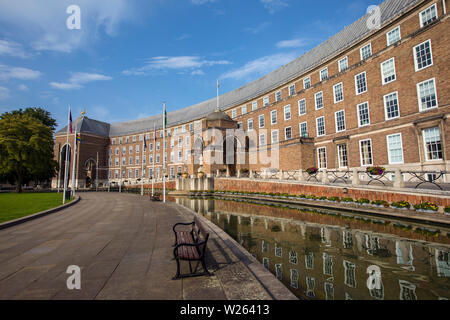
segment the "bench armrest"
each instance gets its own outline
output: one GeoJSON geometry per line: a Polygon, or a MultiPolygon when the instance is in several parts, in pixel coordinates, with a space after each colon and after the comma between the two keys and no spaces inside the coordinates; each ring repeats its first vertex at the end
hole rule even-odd
{"type": "Polygon", "coordinates": [[[173,230],[175,234],[176,232],[176,230],[175,230],[177,226],[182,225],[186,226],[191,225],[193,226],[195,223],[196,222],[191,222],[189,223],[177,223],[173,226],[173,230]]]}

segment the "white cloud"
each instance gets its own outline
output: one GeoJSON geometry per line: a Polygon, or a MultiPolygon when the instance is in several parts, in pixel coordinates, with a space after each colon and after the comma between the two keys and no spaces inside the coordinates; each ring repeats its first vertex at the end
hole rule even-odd
{"type": "Polygon", "coordinates": [[[208,3],[213,3],[217,1],[218,0],[191,0],[191,3],[195,5],[202,5],[208,3]]]}
{"type": "Polygon", "coordinates": [[[154,57],[147,60],[145,66],[135,69],[131,69],[123,71],[123,74],[128,75],[146,75],[155,70],[175,70],[198,69],[206,66],[223,65],[227,65],[232,63],[226,60],[206,60],[198,56],[181,56],[173,57],[161,56],[159,57],[154,57]]]}
{"type": "Polygon", "coordinates": [[[247,63],[242,67],[237,69],[232,70],[222,75],[220,78],[225,79],[229,78],[230,79],[240,80],[244,79],[246,80],[252,77],[259,76],[267,74],[283,65],[287,64],[293,60],[297,57],[297,53],[279,53],[281,54],[276,54],[262,57],[254,60],[247,63]]]}
{"type": "Polygon", "coordinates": [[[195,70],[191,72],[191,75],[205,75],[205,73],[201,70],[195,70]]]}
{"type": "Polygon", "coordinates": [[[30,55],[25,52],[21,44],[18,43],[13,41],[5,40],[0,40],[0,56],[5,55],[14,57],[25,58],[29,57],[30,55]]]}
{"type": "Polygon", "coordinates": [[[179,41],[187,39],[191,37],[191,35],[189,34],[183,33],[183,34],[175,39],[178,41],[179,41]]]}
{"type": "Polygon", "coordinates": [[[105,81],[112,80],[112,77],[106,76],[101,74],[93,73],[85,73],[77,72],[72,75],[68,82],[50,82],[50,86],[56,89],[65,90],[71,90],[78,89],[82,88],[84,84],[95,81],[105,81]]]}
{"type": "Polygon", "coordinates": [[[281,41],[276,44],[276,47],[281,48],[295,48],[304,46],[306,42],[305,39],[297,38],[296,39],[286,40],[281,41]]]}
{"type": "Polygon", "coordinates": [[[261,23],[255,27],[249,27],[245,28],[245,31],[251,34],[253,34],[255,35],[260,33],[267,29],[271,24],[270,22],[263,22],[261,23]]]}
{"type": "Polygon", "coordinates": [[[29,43],[34,50],[41,51],[56,51],[68,53],[83,46],[87,46],[98,39],[101,31],[110,36],[115,35],[120,25],[125,22],[137,20],[136,0],[110,0],[106,3],[102,1],[80,0],[75,1],[81,11],[81,30],[69,30],[66,26],[66,21],[70,15],[66,13],[67,6],[74,4],[72,0],[45,1],[44,5],[42,1],[30,0],[1,0],[0,5],[0,20],[7,30],[15,30],[15,40],[24,43],[29,43]]]}
{"type": "Polygon", "coordinates": [[[81,73],[80,72],[73,74],[73,75],[70,80],[72,83],[76,83],[80,84],[87,83],[93,81],[99,81],[112,80],[112,78],[111,77],[100,74],[90,73],[81,73]]]}
{"type": "Polygon", "coordinates": [[[28,91],[29,90],[27,86],[23,84],[20,84],[18,87],[19,90],[22,91],[28,91]]]}
{"type": "Polygon", "coordinates": [[[9,91],[10,93],[9,89],[8,89],[4,87],[0,87],[0,100],[4,100],[8,98],[9,98],[9,91]]]}
{"type": "Polygon", "coordinates": [[[0,80],[20,79],[21,80],[31,80],[39,78],[42,74],[38,71],[20,67],[13,67],[5,65],[0,65],[0,80]]]}
{"type": "Polygon", "coordinates": [[[69,90],[78,89],[82,88],[82,86],[78,84],[69,83],[51,82],[50,83],[50,84],[53,88],[63,90],[69,90]]]}
{"type": "Polygon", "coordinates": [[[280,10],[281,10],[289,6],[287,0],[260,0],[260,1],[263,5],[269,12],[271,14],[273,14],[280,10]]]}

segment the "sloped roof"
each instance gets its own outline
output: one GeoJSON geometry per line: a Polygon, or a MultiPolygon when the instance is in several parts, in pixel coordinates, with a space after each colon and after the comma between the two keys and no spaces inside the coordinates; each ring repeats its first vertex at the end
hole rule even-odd
{"type": "MultiPolygon", "coordinates": [[[[371,14],[367,14],[343,30],[291,62],[264,76],[239,88],[224,94],[220,96],[221,110],[225,110],[229,108],[251,100],[288,82],[310,71],[334,56],[347,49],[374,31],[366,26],[371,14]]],[[[188,107],[167,113],[167,126],[172,126],[203,118],[214,111],[216,108],[216,99],[214,98],[188,107]]],[[[158,115],[147,118],[111,124],[109,128],[109,136],[118,136],[130,134],[134,134],[153,130],[155,124],[156,129],[162,129],[162,115],[158,115]]],[[[390,22],[416,4],[424,0],[387,0],[380,4],[381,18],[381,24],[382,26],[390,22]]]]}
{"type": "MultiPolygon", "coordinates": [[[[90,133],[96,135],[108,137],[110,130],[110,124],[89,118],[85,116],[81,116],[74,121],[72,125],[73,131],[81,132],[86,133],[90,133]]],[[[67,131],[67,125],[56,133],[57,134],[65,134],[67,131]]]]}

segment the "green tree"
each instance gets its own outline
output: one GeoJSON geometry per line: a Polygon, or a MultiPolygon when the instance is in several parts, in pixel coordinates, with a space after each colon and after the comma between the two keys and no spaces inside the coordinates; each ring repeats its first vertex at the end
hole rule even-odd
{"type": "Polygon", "coordinates": [[[31,115],[24,112],[12,112],[2,114],[0,121],[0,175],[14,181],[16,185],[16,191],[21,193],[23,184],[33,180],[37,181],[47,179],[54,176],[58,166],[57,162],[53,159],[53,132],[51,127],[31,115]]]}
{"type": "MultiPolygon", "coordinates": [[[[52,118],[50,112],[46,111],[46,110],[39,107],[37,108],[31,107],[24,110],[21,109],[12,111],[11,112],[10,114],[15,115],[27,115],[40,121],[45,125],[51,128],[52,131],[54,131],[57,125],[56,120],[52,118]]],[[[2,117],[7,114],[9,113],[4,113],[2,117]]]]}

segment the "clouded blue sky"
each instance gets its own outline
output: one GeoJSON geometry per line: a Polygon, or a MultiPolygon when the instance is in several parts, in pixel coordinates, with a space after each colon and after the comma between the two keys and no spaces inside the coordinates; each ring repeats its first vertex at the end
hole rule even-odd
{"type": "Polygon", "coordinates": [[[214,97],[216,93],[216,79],[220,80],[221,93],[235,89],[270,72],[294,59],[338,32],[365,14],[368,6],[381,4],[382,0],[327,0],[317,1],[295,0],[63,0],[0,0],[0,112],[32,106],[39,106],[49,110],[58,122],[58,129],[65,125],[68,105],[72,106],[74,118],[85,108],[89,117],[108,122],[125,121],[161,113],[162,101],[166,101],[169,111],[189,106],[214,97]],[[78,5],[81,10],[81,30],[69,30],[66,25],[67,15],[66,10],[70,5],[78,5]]]}

